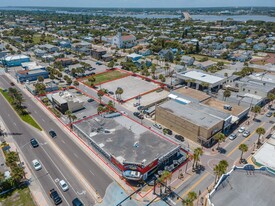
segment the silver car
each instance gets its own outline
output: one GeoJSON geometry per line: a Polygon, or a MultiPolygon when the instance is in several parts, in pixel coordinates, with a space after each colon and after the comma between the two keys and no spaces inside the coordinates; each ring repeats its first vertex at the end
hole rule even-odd
{"type": "Polygon", "coordinates": [[[250,135],[250,131],[246,130],[247,131],[244,131],[242,135],[244,136],[242,137],[248,137],[250,135]]]}

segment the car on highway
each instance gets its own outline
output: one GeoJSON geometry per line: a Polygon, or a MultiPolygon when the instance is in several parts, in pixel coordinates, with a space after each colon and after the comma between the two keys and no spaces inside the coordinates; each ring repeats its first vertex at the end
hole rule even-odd
{"type": "Polygon", "coordinates": [[[68,184],[63,180],[61,180],[60,179],[59,184],[61,188],[64,192],[68,190],[69,188],[68,184]]]}
{"type": "Polygon", "coordinates": [[[84,206],[84,204],[77,198],[75,198],[72,202],[73,206],[84,206]]]}
{"type": "Polygon", "coordinates": [[[247,130],[243,132],[243,137],[248,137],[250,135],[250,131],[247,130]]]}
{"type": "Polygon", "coordinates": [[[30,141],[31,144],[33,148],[35,148],[39,146],[39,144],[35,138],[32,138],[30,141]]]}
{"type": "Polygon", "coordinates": [[[243,133],[245,130],[245,128],[244,127],[240,127],[238,131],[239,133],[243,133]]]}
{"type": "Polygon", "coordinates": [[[232,134],[229,135],[229,139],[231,140],[235,140],[233,139],[237,138],[237,134],[232,133],[232,134]]]}
{"type": "Polygon", "coordinates": [[[51,189],[49,193],[49,195],[53,200],[56,206],[57,205],[59,204],[62,203],[62,199],[61,198],[55,189],[51,189]]]}
{"type": "Polygon", "coordinates": [[[158,129],[162,129],[162,126],[159,124],[155,123],[154,125],[153,123],[153,127],[157,128],[158,129]]]}
{"type": "Polygon", "coordinates": [[[266,115],[266,117],[271,117],[273,113],[272,112],[268,112],[266,115]]]}
{"type": "Polygon", "coordinates": [[[49,133],[52,138],[56,137],[57,136],[55,132],[56,131],[50,130],[49,133]]]}
{"type": "Polygon", "coordinates": [[[183,136],[179,135],[175,135],[175,138],[180,141],[184,142],[185,140],[183,136]]]}
{"type": "Polygon", "coordinates": [[[32,162],[34,169],[37,171],[43,168],[42,167],[42,166],[40,162],[36,159],[35,158],[32,162]]]}

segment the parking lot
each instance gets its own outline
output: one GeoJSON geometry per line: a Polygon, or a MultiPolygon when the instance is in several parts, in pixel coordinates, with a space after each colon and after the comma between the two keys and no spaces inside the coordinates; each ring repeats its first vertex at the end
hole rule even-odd
{"type": "Polygon", "coordinates": [[[133,99],[125,103],[124,105],[128,110],[133,111],[133,112],[137,110],[137,107],[134,107],[135,102],[136,103],[140,103],[140,106],[146,106],[151,105],[168,97],[169,92],[164,90],[157,90],[142,96],[140,99],[133,99]]]}
{"type": "Polygon", "coordinates": [[[160,86],[152,82],[148,82],[138,77],[129,76],[127,77],[109,82],[105,83],[101,85],[101,88],[107,89],[109,91],[115,92],[118,87],[120,87],[123,89],[123,93],[121,96],[122,100],[127,101],[139,95],[141,95],[147,92],[149,92],[158,88],[160,86]]]}

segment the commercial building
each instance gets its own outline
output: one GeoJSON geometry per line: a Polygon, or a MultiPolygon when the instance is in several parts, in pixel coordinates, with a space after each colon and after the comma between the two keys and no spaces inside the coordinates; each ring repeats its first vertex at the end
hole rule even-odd
{"type": "Polygon", "coordinates": [[[91,52],[91,56],[96,59],[99,60],[101,60],[103,55],[104,55],[108,52],[106,50],[102,49],[92,49],[91,52]]]}
{"type": "Polygon", "coordinates": [[[119,48],[130,48],[136,45],[137,44],[136,39],[137,38],[133,35],[129,35],[123,36],[122,35],[119,31],[117,34],[117,35],[112,38],[112,45],[117,46],[119,48]]]}
{"type": "Polygon", "coordinates": [[[226,78],[221,77],[212,75],[205,73],[204,73],[200,71],[193,70],[189,71],[181,72],[177,73],[177,78],[183,83],[187,84],[187,86],[195,86],[196,89],[203,89],[204,85],[208,84],[207,85],[208,89],[211,90],[216,90],[216,91],[221,88],[222,85],[226,82],[226,78]]]}
{"type": "Polygon", "coordinates": [[[230,104],[216,99],[200,91],[186,87],[183,87],[171,92],[168,96],[171,99],[156,107],[156,121],[161,124],[170,129],[195,142],[197,142],[205,146],[209,147],[215,142],[214,135],[219,132],[228,133],[232,127],[247,117],[249,111],[249,107],[242,107],[235,104],[230,104]]]}
{"type": "MultiPolygon", "coordinates": [[[[43,84],[44,84],[46,88],[45,89],[46,92],[50,92],[57,91],[59,90],[58,85],[59,84],[57,84],[53,81],[49,79],[45,80],[44,80],[43,84]]],[[[27,90],[34,95],[38,94],[37,93],[35,86],[36,82],[30,82],[25,84],[27,90]]]]}
{"type": "Polygon", "coordinates": [[[187,156],[180,146],[164,138],[157,135],[143,126],[118,113],[119,115],[94,116],[90,118],[77,123],[73,124],[74,131],[81,137],[87,140],[111,162],[115,166],[123,173],[126,171],[130,174],[140,174],[136,177],[132,176],[124,177],[127,179],[131,179],[136,178],[137,181],[141,178],[146,179],[151,175],[158,171],[168,170],[173,171],[186,160],[187,156]]]}
{"type": "Polygon", "coordinates": [[[45,79],[49,77],[49,72],[44,69],[46,68],[36,68],[38,69],[26,70],[20,70],[16,72],[16,78],[18,82],[35,81],[37,80],[39,76],[41,76],[45,79]]]}
{"type": "Polygon", "coordinates": [[[8,67],[21,66],[21,63],[28,62],[30,62],[30,57],[25,55],[15,55],[11,56],[8,56],[3,59],[2,62],[3,65],[8,67]]]}
{"type": "Polygon", "coordinates": [[[72,112],[74,112],[80,110],[84,108],[84,103],[85,103],[82,99],[78,98],[74,95],[67,91],[62,92],[64,91],[52,94],[50,98],[53,104],[58,110],[64,114],[65,114],[65,112],[69,110],[72,112]]]}
{"type": "Polygon", "coordinates": [[[222,176],[217,183],[214,188],[207,196],[207,206],[237,206],[246,205],[269,206],[274,205],[275,199],[274,192],[275,194],[275,186],[274,188],[275,180],[275,173],[271,171],[266,167],[256,168],[252,165],[248,164],[243,167],[238,167],[234,166],[230,171],[222,176]]]}

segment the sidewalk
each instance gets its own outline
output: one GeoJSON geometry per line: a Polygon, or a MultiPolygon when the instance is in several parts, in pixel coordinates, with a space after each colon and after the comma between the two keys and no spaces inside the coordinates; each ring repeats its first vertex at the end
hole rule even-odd
{"type": "MultiPolygon", "coordinates": [[[[43,190],[39,182],[37,181],[36,180],[34,175],[32,174],[28,164],[24,156],[19,147],[18,148],[12,136],[6,136],[4,137],[6,141],[10,146],[10,150],[15,152],[18,151],[20,160],[24,163],[24,169],[26,177],[29,181],[29,187],[32,197],[33,200],[36,205],[43,206],[49,206],[52,204],[49,204],[48,200],[45,196],[47,195],[43,190]]],[[[0,116],[0,127],[5,130],[2,132],[6,133],[9,132],[3,121],[3,120],[0,116]]]]}

